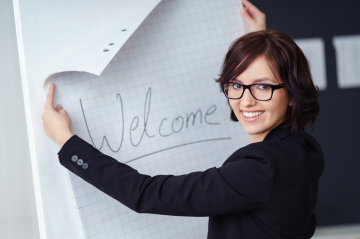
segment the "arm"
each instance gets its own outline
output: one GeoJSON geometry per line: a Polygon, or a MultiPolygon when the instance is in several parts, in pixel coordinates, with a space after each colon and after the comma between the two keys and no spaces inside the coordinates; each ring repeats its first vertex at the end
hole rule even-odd
{"type": "Polygon", "coordinates": [[[129,166],[119,162],[113,158],[102,153],[74,134],[64,145],[58,153],[60,162],[66,168],[86,181],[131,209],[139,213],[146,213],[181,216],[210,216],[251,211],[261,208],[267,201],[271,194],[274,182],[275,168],[272,160],[267,153],[257,149],[257,155],[253,158],[240,158],[218,168],[214,167],[206,170],[177,176],[171,175],[157,175],[152,177],[141,173],[129,166]],[[74,154],[89,166],[84,168],[71,159],[74,154]]]}
{"type": "Polygon", "coordinates": [[[266,29],[266,15],[262,12],[260,10],[247,0],[241,0],[244,7],[240,11],[241,14],[246,23],[248,31],[249,32],[264,30],[266,29]]]}

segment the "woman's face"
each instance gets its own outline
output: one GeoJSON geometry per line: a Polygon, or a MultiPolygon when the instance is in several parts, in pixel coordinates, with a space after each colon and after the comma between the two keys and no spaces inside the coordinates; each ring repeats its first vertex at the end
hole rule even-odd
{"type": "MultiPolygon", "coordinates": [[[[292,102],[290,101],[285,88],[274,90],[271,100],[267,101],[259,101],[253,98],[248,89],[244,92],[242,97],[236,100],[230,99],[229,100],[230,105],[235,114],[245,131],[249,136],[251,143],[263,141],[266,135],[274,128],[285,120],[285,114],[287,107],[292,105],[292,102]],[[244,113],[246,114],[260,112],[260,115],[252,118],[245,116],[244,113]]],[[[264,57],[262,56],[256,58],[248,68],[235,79],[239,82],[246,85],[262,83],[276,85],[283,83],[281,79],[277,80],[268,65],[264,57]]]]}

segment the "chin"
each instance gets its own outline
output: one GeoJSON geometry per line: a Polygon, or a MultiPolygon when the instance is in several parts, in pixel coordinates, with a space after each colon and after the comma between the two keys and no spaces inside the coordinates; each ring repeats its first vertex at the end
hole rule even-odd
{"type": "Polygon", "coordinates": [[[244,128],[244,131],[249,135],[255,135],[260,133],[264,131],[263,130],[255,129],[244,128]]]}
{"type": "Polygon", "coordinates": [[[260,133],[264,131],[263,127],[260,126],[256,124],[252,123],[249,123],[253,125],[251,125],[250,126],[248,122],[242,123],[244,122],[239,121],[242,126],[242,127],[247,134],[251,135],[255,135],[260,133]]]}

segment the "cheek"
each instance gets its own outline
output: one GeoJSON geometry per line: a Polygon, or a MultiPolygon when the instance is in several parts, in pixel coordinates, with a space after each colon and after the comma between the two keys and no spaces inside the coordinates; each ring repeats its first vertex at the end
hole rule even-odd
{"type": "Polygon", "coordinates": [[[288,100],[285,94],[280,94],[282,95],[277,95],[277,97],[273,97],[268,103],[270,104],[267,104],[267,109],[275,115],[279,117],[282,117],[286,112],[286,111],[288,104],[288,100]]]}
{"type": "Polygon", "coordinates": [[[234,112],[236,112],[236,111],[238,108],[238,102],[235,100],[229,100],[230,107],[231,107],[234,112]]]}

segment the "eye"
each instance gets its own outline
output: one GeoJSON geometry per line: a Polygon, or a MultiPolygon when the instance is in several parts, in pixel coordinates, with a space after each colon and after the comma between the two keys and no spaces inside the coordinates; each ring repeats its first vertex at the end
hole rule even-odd
{"type": "Polygon", "coordinates": [[[264,84],[259,84],[258,87],[258,89],[263,90],[269,90],[271,88],[270,85],[264,84]]]}
{"type": "Polygon", "coordinates": [[[236,89],[241,89],[242,87],[242,85],[237,83],[233,83],[233,88],[236,89]]]}

